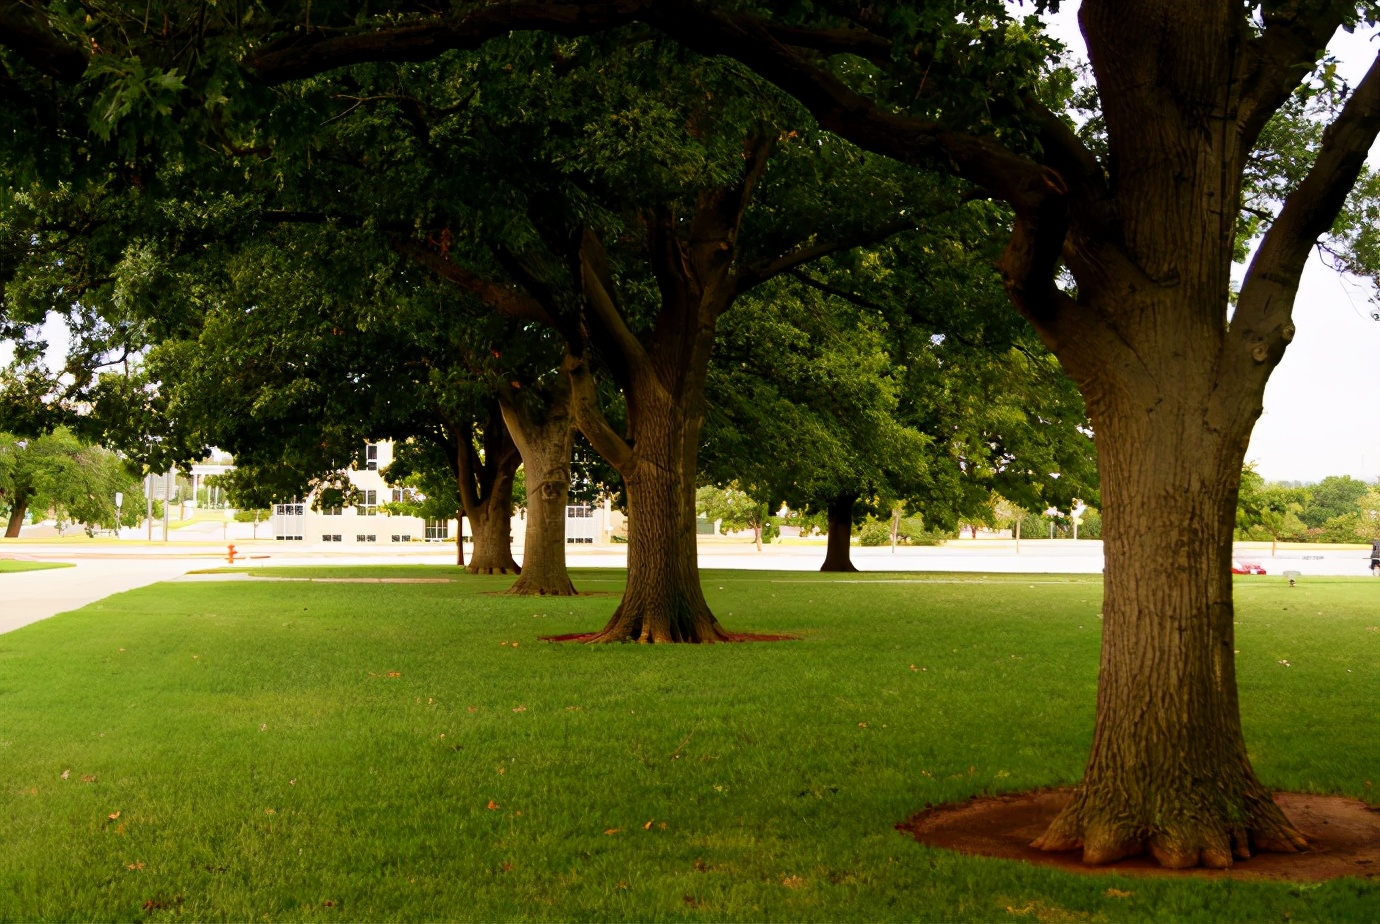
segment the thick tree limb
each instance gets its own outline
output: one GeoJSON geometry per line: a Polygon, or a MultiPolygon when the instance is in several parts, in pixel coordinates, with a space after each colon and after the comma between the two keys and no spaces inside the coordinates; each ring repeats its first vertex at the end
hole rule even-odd
{"type": "Polygon", "coordinates": [[[630,474],[635,461],[633,450],[629,445],[611,426],[599,406],[593,377],[585,361],[568,350],[562,364],[571,384],[571,410],[579,429],[597,452],[625,478],[630,474]]]}
{"type": "Polygon", "coordinates": [[[1293,0],[1276,8],[1268,7],[1262,15],[1266,27],[1259,36],[1249,41],[1237,116],[1243,154],[1252,148],[1266,123],[1314,68],[1332,36],[1356,6],[1354,0],[1293,0]]]}
{"type": "Polygon", "coordinates": [[[607,255],[597,235],[592,229],[586,228],[583,233],[579,249],[580,273],[586,304],[592,311],[595,320],[604,334],[605,343],[601,344],[606,349],[610,347],[617,352],[621,363],[631,375],[645,374],[649,365],[649,358],[645,348],[637,336],[628,326],[613,298],[614,285],[608,267],[607,255]]]}
{"type": "Polygon", "coordinates": [[[1380,57],[1377,58],[1336,119],[1326,128],[1318,154],[1306,176],[1285,202],[1279,214],[1265,234],[1248,271],[1231,327],[1235,336],[1252,339],[1249,349],[1257,363],[1277,362],[1293,332],[1291,317],[1293,300],[1308,256],[1317,239],[1331,228],[1364,165],[1366,156],[1380,131],[1380,57]]]}
{"type": "Polygon", "coordinates": [[[383,61],[401,62],[430,60],[447,51],[475,49],[488,40],[519,30],[540,30],[568,36],[583,35],[631,23],[652,4],[652,0],[611,0],[567,3],[544,0],[513,0],[485,5],[452,19],[344,36],[317,31],[300,32],[273,43],[247,60],[250,68],[269,84],[277,84],[356,64],[383,61]]]}
{"type": "Polygon", "coordinates": [[[392,243],[396,251],[474,296],[498,312],[510,317],[535,321],[560,330],[556,320],[540,302],[515,288],[488,279],[452,261],[449,257],[415,240],[394,239],[392,243]]]}
{"type": "Polygon", "coordinates": [[[88,65],[88,55],[81,46],[71,43],[53,29],[47,19],[36,7],[18,0],[0,0],[0,45],[7,47],[28,64],[45,75],[69,84],[76,83],[83,75],[88,65]]]}
{"type": "Polygon", "coordinates": [[[744,293],[778,275],[827,256],[883,241],[897,234],[916,229],[918,224],[912,219],[900,219],[867,230],[851,237],[818,242],[808,245],[799,246],[787,253],[773,259],[759,261],[734,273],[733,286],[735,297],[744,293]]]}

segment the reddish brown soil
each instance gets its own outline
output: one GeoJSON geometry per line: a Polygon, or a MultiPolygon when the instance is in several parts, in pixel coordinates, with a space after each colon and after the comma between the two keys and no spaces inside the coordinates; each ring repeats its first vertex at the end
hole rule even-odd
{"type": "Polygon", "coordinates": [[[896,827],[927,845],[973,855],[1019,860],[1072,872],[1097,874],[1113,872],[1125,875],[1191,875],[1212,878],[1269,879],[1295,881],[1319,881],[1345,876],[1380,878],[1380,807],[1342,797],[1278,792],[1274,800],[1310,842],[1311,850],[1294,854],[1265,853],[1235,863],[1231,870],[1167,870],[1147,856],[1132,857],[1107,866],[1085,866],[1079,850],[1051,853],[1030,846],[1071,798],[1070,790],[1039,790],[1025,793],[973,798],[965,802],[929,808],[896,827]]]}
{"type": "MultiPolygon", "coordinates": [[[[798,640],[796,636],[784,635],[775,635],[744,633],[729,633],[726,638],[717,641],[732,643],[761,642],[774,642],[798,640]]],[[[595,638],[598,633],[576,633],[572,634],[549,636],[540,636],[539,640],[556,643],[565,642],[588,642],[595,638]]]]}

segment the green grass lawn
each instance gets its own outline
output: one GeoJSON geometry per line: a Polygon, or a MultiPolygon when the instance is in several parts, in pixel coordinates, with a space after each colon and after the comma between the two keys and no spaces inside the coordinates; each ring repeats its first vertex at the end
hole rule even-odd
{"type": "MultiPolygon", "coordinates": [[[[0,637],[0,920],[552,919],[561,920],[1375,920],[1380,917],[1380,880],[1341,880],[1319,885],[1073,875],[924,848],[892,828],[926,804],[1076,781],[1090,741],[1096,681],[1100,587],[1098,578],[705,572],[707,598],[730,630],[798,634],[799,642],[688,647],[550,645],[536,636],[598,629],[617,602],[609,596],[559,601],[489,595],[512,582],[435,567],[273,570],[276,575],[454,576],[455,584],[185,583],[146,587],[0,637]]],[[[1339,793],[1375,802],[1380,773],[1380,581],[1311,579],[1290,590],[1281,579],[1247,578],[1238,585],[1239,672],[1247,739],[1259,774],[1272,788],[1339,793]]],[[[582,590],[620,590],[621,571],[578,571],[582,590]]]]}
{"type": "Polygon", "coordinates": [[[0,574],[73,567],[73,563],[43,562],[7,559],[0,559],[0,574]]]}

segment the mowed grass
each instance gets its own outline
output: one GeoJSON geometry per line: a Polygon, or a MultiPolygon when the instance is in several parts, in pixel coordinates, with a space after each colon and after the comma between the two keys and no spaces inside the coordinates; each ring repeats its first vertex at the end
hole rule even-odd
{"type": "MultiPolygon", "coordinates": [[[[799,642],[680,647],[551,645],[537,636],[593,630],[613,611],[615,598],[537,599],[492,595],[512,580],[419,568],[274,569],[281,576],[448,576],[454,584],[339,584],[257,581],[157,584],[0,637],[0,917],[9,920],[1032,920],[1373,921],[1380,917],[1380,880],[1345,879],[1316,885],[1074,875],[924,848],[892,827],[928,804],[1076,781],[1090,745],[1097,668],[1100,586],[1098,578],[705,572],[706,596],[730,630],[797,634],[799,642]]],[[[1271,787],[1375,798],[1380,766],[1380,581],[1253,578],[1238,583],[1239,670],[1246,734],[1258,772],[1271,787]]],[[[621,571],[577,571],[583,590],[619,591],[621,571]]]]}
{"type": "Polygon", "coordinates": [[[7,559],[0,559],[0,574],[73,567],[72,563],[43,562],[7,559]]]}

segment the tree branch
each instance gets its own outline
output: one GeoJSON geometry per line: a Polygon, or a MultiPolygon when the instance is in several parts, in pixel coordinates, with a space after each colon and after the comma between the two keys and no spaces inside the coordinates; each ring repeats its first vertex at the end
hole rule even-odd
{"type": "Polygon", "coordinates": [[[579,428],[594,449],[625,478],[629,476],[636,460],[632,448],[611,426],[599,406],[593,377],[585,360],[567,350],[562,365],[571,383],[571,411],[579,428]]]}
{"type": "Polygon", "coordinates": [[[1364,165],[1366,156],[1380,131],[1380,59],[1379,55],[1336,119],[1325,130],[1319,152],[1307,175],[1287,198],[1277,217],[1265,234],[1247,272],[1232,324],[1233,334],[1250,342],[1249,351],[1256,363],[1277,362],[1294,330],[1290,320],[1294,298],[1309,252],[1319,237],[1331,228],[1364,165]]]}
{"type": "Polygon", "coordinates": [[[594,317],[607,336],[609,343],[617,352],[630,373],[635,374],[648,368],[649,360],[646,350],[641,342],[628,326],[613,300],[613,282],[608,269],[607,256],[599,239],[592,229],[586,228],[582,236],[579,251],[581,281],[587,304],[593,311],[594,317]]]}
{"type": "Polygon", "coordinates": [[[394,250],[474,296],[491,308],[506,316],[539,322],[560,332],[561,328],[556,320],[541,303],[522,292],[509,286],[489,280],[451,260],[448,255],[437,251],[417,241],[408,239],[393,239],[392,244],[394,250]]]}
{"type": "Polygon", "coordinates": [[[397,62],[430,60],[449,50],[473,50],[489,40],[522,30],[540,30],[567,36],[583,35],[632,23],[654,0],[612,0],[565,3],[554,0],[500,0],[449,20],[341,36],[317,30],[297,33],[272,43],[249,59],[248,64],[266,83],[277,84],[356,64],[385,61],[397,62]]]}
{"type": "Polygon", "coordinates": [[[1247,67],[1243,78],[1238,116],[1243,154],[1251,150],[1267,122],[1314,68],[1333,34],[1356,8],[1355,0],[1293,0],[1279,8],[1268,8],[1262,13],[1265,30],[1247,44],[1247,67]]]}

